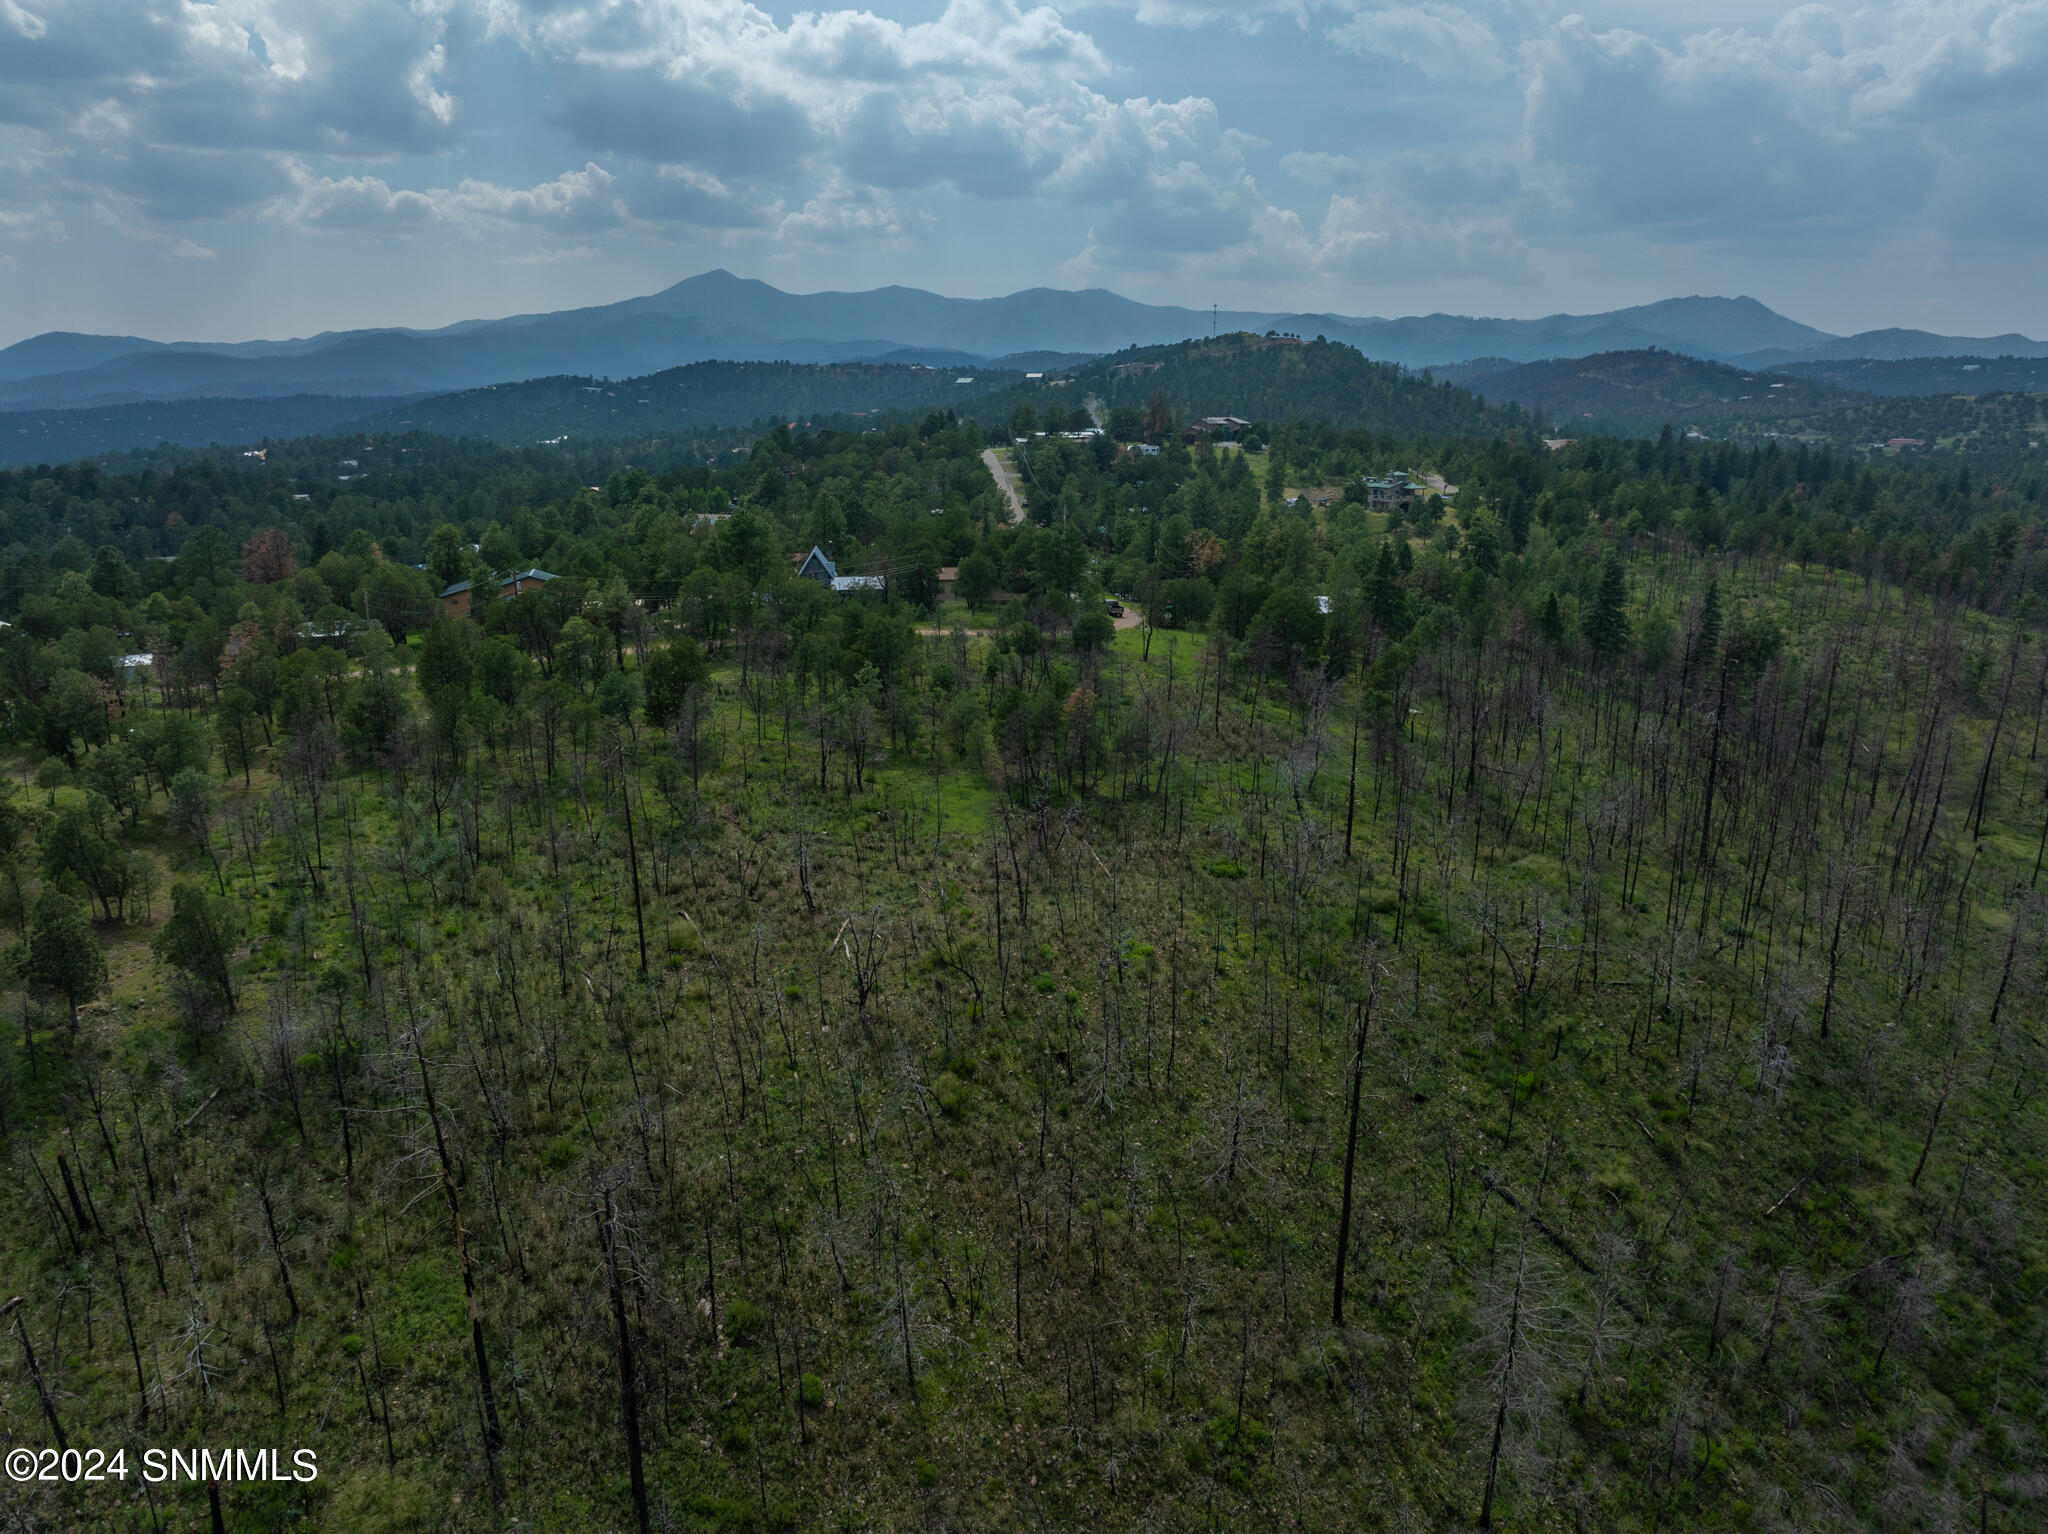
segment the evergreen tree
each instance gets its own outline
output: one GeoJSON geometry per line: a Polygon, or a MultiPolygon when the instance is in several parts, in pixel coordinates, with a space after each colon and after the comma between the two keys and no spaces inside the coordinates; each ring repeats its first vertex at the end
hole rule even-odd
{"type": "Polygon", "coordinates": [[[247,788],[254,747],[254,731],[262,719],[257,705],[249,690],[239,686],[232,686],[224,690],[221,701],[215,712],[215,723],[225,769],[241,771],[247,788]]]}
{"type": "Polygon", "coordinates": [[[199,883],[182,880],[173,886],[173,912],[151,943],[158,959],[180,970],[218,997],[229,1013],[238,1005],[232,977],[232,956],[239,932],[234,911],[228,900],[210,896],[199,883]]]}
{"type": "Polygon", "coordinates": [[[680,716],[689,687],[705,682],[709,674],[709,665],[700,647],[688,636],[679,636],[673,643],[649,654],[643,668],[644,711],[648,724],[665,729],[680,716]]]}
{"type": "Polygon", "coordinates": [[[1630,627],[1626,612],[1627,587],[1618,554],[1610,552],[1604,568],[1599,593],[1582,623],[1582,634],[1589,646],[1597,655],[1608,656],[1617,654],[1629,643],[1630,627]]]}
{"type": "Polygon", "coordinates": [[[466,546],[460,529],[448,522],[436,527],[429,537],[428,572],[436,582],[436,592],[463,579],[468,566],[466,546]]]}
{"type": "Polygon", "coordinates": [[[104,952],[93,932],[85,903],[71,895],[59,881],[51,880],[36,901],[27,947],[26,975],[32,984],[66,998],[74,1028],[80,1003],[95,996],[106,984],[107,970],[104,952]]]}
{"type": "Polygon", "coordinates": [[[1502,540],[1500,524],[1493,514],[1485,508],[1480,508],[1471,517],[1465,540],[1467,561],[1474,569],[1491,574],[1498,573],[1502,540]]]}
{"type": "Polygon", "coordinates": [[[1380,628],[1391,637],[1398,639],[1407,633],[1410,623],[1406,589],[1400,585],[1397,559],[1391,541],[1383,541],[1373,573],[1368,584],[1368,606],[1380,628]]]}
{"type": "Polygon", "coordinates": [[[426,631],[416,672],[417,683],[430,708],[443,720],[452,720],[469,694],[472,679],[478,626],[465,620],[444,617],[436,620],[426,631]]]}
{"type": "Polygon", "coordinates": [[[978,605],[997,589],[999,574],[994,561],[982,547],[976,547],[957,567],[955,593],[971,606],[978,605]]]}
{"type": "Polygon", "coordinates": [[[1539,629],[1552,644],[1562,644],[1565,631],[1563,616],[1556,592],[1552,590],[1546,594],[1545,602],[1539,616],[1539,629]]]}
{"type": "Polygon", "coordinates": [[[1530,523],[1530,513],[1528,499],[1519,486],[1511,486],[1503,497],[1502,513],[1509,539],[1515,552],[1522,552],[1526,546],[1530,523]]]}

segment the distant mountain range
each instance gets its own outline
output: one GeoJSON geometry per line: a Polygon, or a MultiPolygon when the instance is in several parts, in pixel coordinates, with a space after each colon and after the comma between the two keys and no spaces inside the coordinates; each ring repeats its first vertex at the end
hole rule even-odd
{"type": "Polygon", "coordinates": [[[1133,345],[1159,345],[1220,331],[1282,332],[1346,342],[1372,359],[1421,368],[1487,358],[1531,362],[1653,347],[1752,368],[1788,362],[1970,356],[2048,357],[2048,344],[2017,335],[1972,339],[1893,329],[1840,338],[1787,318],[1751,298],[1687,297],[1599,314],[1508,320],[1441,315],[1392,319],[1278,311],[1210,311],[1143,304],[1104,290],[1033,289],[993,299],[956,299],[901,286],[854,293],[794,294],[720,270],[692,277],[656,294],[601,306],[456,324],[436,330],[380,329],[334,332],[285,341],[167,343],[132,337],[49,332],[0,350],[0,411],[219,397],[416,396],[548,376],[639,377],[697,361],[885,362],[1030,371],[1055,369],[1133,345]]]}

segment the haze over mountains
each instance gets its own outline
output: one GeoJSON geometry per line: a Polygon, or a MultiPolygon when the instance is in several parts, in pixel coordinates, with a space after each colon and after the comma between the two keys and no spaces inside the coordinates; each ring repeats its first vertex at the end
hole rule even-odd
{"type": "Polygon", "coordinates": [[[460,323],[436,330],[382,329],[335,332],[283,341],[165,343],[136,337],[49,332],[0,350],[0,409],[27,410],[211,397],[263,398],[292,395],[415,396],[547,376],[635,377],[703,360],[819,362],[878,360],[956,367],[1046,368],[1130,346],[1162,344],[1223,329],[1320,335],[1355,346],[1369,358],[1422,368],[1484,358],[1531,362],[1653,347],[1747,367],[1861,358],[2048,356],[2048,345],[2016,334],[1974,339],[1892,328],[1841,338],[1789,319],[1751,298],[1686,297],[1604,313],[1514,320],[1435,315],[1391,319],[1282,311],[1211,311],[1140,303],[1107,291],[1036,288],[993,299],[955,299],[912,288],[794,294],[720,270],[693,277],[655,294],[602,306],[460,323]]]}

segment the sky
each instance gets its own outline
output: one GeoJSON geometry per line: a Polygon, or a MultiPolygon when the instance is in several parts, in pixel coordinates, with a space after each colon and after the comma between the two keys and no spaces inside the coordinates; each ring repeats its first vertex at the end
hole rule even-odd
{"type": "Polygon", "coordinates": [[[0,345],[55,329],[201,340],[273,338],[373,325],[426,325],[615,301],[717,266],[798,292],[900,283],[973,298],[1035,286],[1105,287],[1151,302],[1366,315],[1591,312],[1683,294],[1747,295],[1838,334],[1896,324],[1960,334],[2047,333],[2048,0],[1912,0],[1858,5],[1662,0],[1090,0],[884,0],[878,9],[771,10],[729,0],[0,0],[0,345]]]}

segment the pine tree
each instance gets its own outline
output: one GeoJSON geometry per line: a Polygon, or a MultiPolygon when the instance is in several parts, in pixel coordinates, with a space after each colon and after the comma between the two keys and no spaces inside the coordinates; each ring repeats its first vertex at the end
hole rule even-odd
{"type": "Polygon", "coordinates": [[[1582,633],[1589,646],[1597,655],[1610,656],[1618,653],[1629,643],[1630,627],[1626,612],[1627,587],[1618,554],[1610,553],[1603,572],[1599,594],[1582,623],[1582,633]]]}
{"type": "Polygon", "coordinates": [[[1410,625],[1406,592],[1399,582],[1398,563],[1391,543],[1383,540],[1375,568],[1369,582],[1367,595],[1368,605],[1376,623],[1390,637],[1398,639],[1406,634],[1410,625]]]}
{"type": "Polygon", "coordinates": [[[173,912],[151,943],[159,959],[180,969],[217,995],[229,1014],[236,1010],[237,1000],[233,986],[232,962],[239,929],[232,906],[224,899],[210,896],[199,883],[181,881],[173,886],[173,912]]]}
{"type": "Polygon", "coordinates": [[[80,1003],[93,997],[104,987],[108,975],[105,954],[93,932],[86,906],[53,880],[44,888],[35,905],[27,949],[26,974],[31,983],[66,998],[74,1028],[80,1003]]]}
{"type": "Polygon", "coordinates": [[[1530,510],[1528,497],[1519,486],[1510,486],[1503,496],[1501,508],[1502,518],[1514,551],[1518,553],[1525,549],[1530,527],[1530,510]]]}

